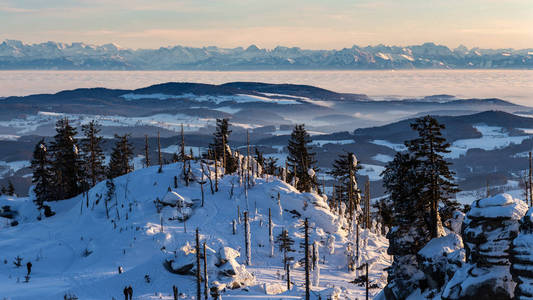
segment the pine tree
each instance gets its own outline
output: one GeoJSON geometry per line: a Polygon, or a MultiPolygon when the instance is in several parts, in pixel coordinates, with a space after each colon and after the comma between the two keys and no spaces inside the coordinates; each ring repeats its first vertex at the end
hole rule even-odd
{"type": "Polygon", "coordinates": [[[314,167],[316,160],[314,159],[315,153],[311,152],[310,146],[308,145],[311,141],[309,134],[306,131],[303,124],[299,125],[296,125],[291,134],[288,146],[288,164],[294,172],[290,174],[289,182],[295,177],[298,179],[296,186],[297,189],[302,192],[310,192],[313,187],[316,186],[316,177],[310,176],[309,169],[318,170],[314,167]]]}
{"type": "Polygon", "coordinates": [[[392,161],[387,164],[385,170],[382,174],[383,178],[383,184],[389,197],[389,202],[392,206],[392,216],[394,228],[387,235],[389,242],[388,254],[394,256],[394,260],[388,271],[388,283],[384,293],[391,299],[403,299],[419,286],[419,282],[415,275],[418,271],[417,253],[431,240],[431,213],[430,204],[423,199],[424,179],[420,170],[422,163],[409,153],[397,153],[392,161]]]}
{"type": "Polygon", "coordinates": [[[214,139],[213,143],[209,145],[211,155],[210,159],[222,160],[225,165],[223,165],[226,174],[234,173],[237,169],[237,161],[233,156],[231,152],[230,148],[228,144],[229,136],[232,132],[229,128],[229,124],[228,119],[216,119],[216,129],[214,135],[214,139]]]}
{"type": "Polygon", "coordinates": [[[145,166],[148,167],[150,166],[149,151],[148,139],[148,135],[145,135],[145,144],[144,148],[145,152],[145,166]]]}
{"type": "Polygon", "coordinates": [[[13,184],[11,180],[8,180],[7,195],[12,196],[16,195],[15,194],[15,189],[13,184]]]}
{"type": "Polygon", "coordinates": [[[47,149],[44,139],[41,139],[35,146],[33,154],[33,158],[31,162],[31,166],[33,175],[32,179],[32,183],[34,186],[35,199],[34,201],[38,208],[39,209],[43,208],[44,201],[52,200],[53,194],[53,177],[52,173],[50,169],[51,163],[48,156],[47,149]]]}
{"type": "Polygon", "coordinates": [[[77,141],[75,137],[77,133],[76,129],[69,124],[69,120],[67,118],[56,121],[56,134],[50,146],[52,165],[51,169],[54,173],[55,199],[59,200],[63,199],[67,199],[77,195],[81,191],[82,173],[82,162],[79,155],[77,141]]]}
{"type": "Polygon", "coordinates": [[[265,160],[263,156],[263,153],[259,151],[259,150],[256,146],[255,151],[256,158],[255,156],[255,158],[257,163],[262,167],[264,166],[265,160]]]}
{"type": "Polygon", "coordinates": [[[332,170],[327,173],[332,176],[334,176],[338,185],[337,187],[339,192],[335,196],[338,201],[344,202],[348,208],[348,212],[351,220],[355,209],[360,203],[360,190],[357,185],[357,171],[361,169],[361,168],[354,153],[350,152],[338,155],[340,156],[334,161],[332,170]]]}
{"type": "Polygon", "coordinates": [[[290,251],[291,252],[292,252],[296,251],[292,248],[294,244],[294,240],[290,238],[288,231],[284,228],[281,233],[277,236],[276,241],[278,245],[280,253],[281,252],[283,252],[283,263],[285,268],[287,272],[287,278],[286,276],[287,284],[287,289],[290,290],[290,264],[294,259],[294,257],[289,256],[290,251]]]}
{"type": "Polygon", "coordinates": [[[275,175],[276,171],[278,167],[277,166],[278,159],[274,157],[269,157],[265,159],[264,166],[264,173],[271,175],[275,175]]]}
{"type": "Polygon", "coordinates": [[[90,182],[91,187],[95,186],[97,182],[102,181],[105,177],[105,170],[104,163],[105,156],[101,146],[102,140],[103,139],[99,134],[101,130],[99,124],[94,120],[82,126],[82,131],[84,135],[84,138],[81,142],[81,149],[83,153],[84,163],[85,161],[84,168],[87,178],[87,182],[90,182]]]}
{"type": "Polygon", "coordinates": [[[450,145],[442,135],[441,130],[445,129],[445,125],[437,123],[437,120],[430,116],[425,116],[416,120],[411,126],[412,129],[418,132],[418,138],[405,142],[405,144],[408,149],[420,163],[421,180],[423,180],[423,199],[430,204],[431,212],[431,229],[432,237],[438,237],[438,230],[440,221],[439,210],[439,206],[442,202],[444,206],[444,210],[450,212],[459,207],[458,203],[452,196],[459,191],[453,177],[456,174],[448,168],[451,164],[444,159],[443,154],[450,153],[449,149],[450,145]]]}
{"type": "Polygon", "coordinates": [[[133,171],[133,166],[129,163],[133,156],[133,148],[128,139],[130,134],[126,134],[121,136],[115,135],[117,141],[111,153],[111,157],[108,168],[108,178],[114,178],[128,173],[133,171]]]}
{"type": "Polygon", "coordinates": [[[427,222],[430,217],[430,206],[428,202],[423,199],[424,182],[419,170],[421,166],[421,162],[412,155],[404,153],[397,153],[392,161],[387,164],[385,170],[382,174],[383,178],[383,184],[390,198],[390,203],[392,203],[393,225],[410,227],[414,224],[419,224],[419,229],[423,231],[429,231],[429,222],[427,222]]]}

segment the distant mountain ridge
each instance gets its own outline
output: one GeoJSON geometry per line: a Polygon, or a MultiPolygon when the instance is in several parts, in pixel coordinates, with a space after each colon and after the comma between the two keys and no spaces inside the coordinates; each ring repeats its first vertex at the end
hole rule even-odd
{"type": "Polygon", "coordinates": [[[6,40],[0,44],[0,69],[6,70],[23,69],[101,70],[278,70],[337,69],[353,70],[366,69],[533,69],[533,48],[517,50],[511,49],[492,49],[468,48],[461,46],[454,49],[432,43],[402,47],[380,45],[363,47],[355,46],[338,50],[308,50],[295,47],[290,48],[279,46],[273,49],[262,49],[252,45],[247,48],[221,48],[212,46],[199,48],[178,46],[164,47],[157,49],[132,49],[122,48],[114,44],[92,45],[81,43],[67,43],[50,42],[35,44],[28,44],[15,40],[6,40]]]}

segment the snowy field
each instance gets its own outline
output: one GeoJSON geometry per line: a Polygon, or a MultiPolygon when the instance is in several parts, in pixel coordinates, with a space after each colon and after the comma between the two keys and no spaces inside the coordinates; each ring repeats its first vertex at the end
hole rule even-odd
{"type": "MultiPolygon", "coordinates": [[[[157,114],[145,117],[127,117],[115,115],[100,115],[78,114],[73,114],[49,112],[39,112],[35,115],[27,115],[22,118],[17,118],[7,121],[0,121],[0,126],[8,127],[18,134],[22,135],[35,133],[41,125],[54,125],[58,119],[67,117],[72,124],[77,127],[88,123],[93,120],[97,121],[102,126],[114,126],[123,127],[146,126],[152,126],[161,128],[176,132],[181,131],[181,125],[184,125],[184,131],[188,132],[195,131],[208,125],[215,125],[217,119],[209,118],[204,118],[182,114],[157,114]]],[[[232,126],[247,128],[254,128],[260,125],[248,124],[232,123],[232,126]]],[[[9,135],[9,139],[14,139],[16,135],[9,135]]],[[[104,138],[111,138],[110,136],[104,138]]]]}
{"type": "MultiPolygon", "coordinates": [[[[517,136],[510,136],[508,132],[504,128],[495,126],[489,126],[481,124],[473,126],[483,137],[470,139],[462,139],[454,141],[449,149],[451,152],[443,156],[449,158],[458,158],[461,156],[466,154],[468,150],[476,148],[486,150],[493,150],[506,147],[512,144],[520,144],[525,140],[531,138],[529,131],[525,129],[522,129],[525,135],[517,136]]],[[[405,151],[406,149],[405,145],[394,143],[384,140],[373,140],[372,143],[390,148],[396,151],[405,151]]],[[[375,160],[385,159],[385,157],[380,157],[376,156],[375,160]]]]}
{"type": "MultiPolygon", "coordinates": [[[[190,247],[194,244],[194,229],[199,228],[201,242],[207,243],[209,281],[210,285],[242,283],[243,288],[232,289],[226,288],[222,295],[223,299],[303,299],[303,267],[298,263],[292,263],[293,288],[286,292],[280,251],[275,247],[272,258],[268,232],[268,209],[272,214],[274,235],[278,236],[282,229],[287,229],[294,240],[297,252],[291,253],[297,260],[303,257],[298,245],[302,240],[300,219],[309,218],[311,229],[311,241],[318,242],[319,266],[313,274],[313,299],[320,294],[323,300],[332,293],[340,293],[342,299],[363,299],[365,288],[351,282],[359,275],[346,269],[346,250],[348,239],[345,220],[330,211],[323,197],[313,193],[299,193],[293,187],[273,178],[257,178],[247,197],[237,176],[224,176],[219,183],[220,190],[212,196],[208,183],[204,185],[205,205],[201,206],[201,190],[197,182],[188,186],[180,179],[178,188],[174,188],[174,176],[182,173],[181,163],[164,165],[162,174],[157,172],[158,167],[145,168],[115,179],[116,190],[108,202],[110,218],[106,218],[105,199],[107,189],[103,181],[89,191],[88,200],[82,196],[50,204],[57,215],[40,221],[36,220],[38,213],[30,198],[0,197],[0,206],[8,205],[20,212],[19,226],[4,228],[6,218],[0,227],[0,271],[0,299],[63,299],[65,294],[75,295],[80,299],[123,299],[122,290],[127,284],[133,287],[134,299],[171,299],[172,285],[177,285],[183,299],[192,299],[196,292],[194,276],[173,274],[163,265],[168,260],[172,268],[195,259],[190,247]],[[236,235],[232,233],[232,223],[246,208],[250,214],[251,240],[252,245],[251,266],[244,266],[245,259],[243,225],[236,220],[236,235]],[[168,206],[156,206],[156,199],[167,201],[182,199],[183,203],[192,203],[191,216],[185,223],[176,219],[185,213],[181,210],[168,206]],[[229,262],[218,267],[216,263],[224,252],[230,256],[229,262]],[[230,278],[220,274],[225,267],[236,271],[236,275],[230,278]],[[27,283],[25,265],[29,260],[34,265],[27,283]],[[23,266],[19,269],[12,263],[17,256],[21,256],[23,266]],[[180,196],[168,197],[170,188],[180,196]],[[121,275],[118,271],[119,266],[125,270],[121,275]]],[[[386,252],[388,245],[387,239],[368,230],[361,230],[359,265],[367,261],[370,265],[370,282],[379,285],[369,291],[372,299],[386,283],[386,268],[391,262],[386,252]]],[[[201,167],[193,163],[192,172],[197,179],[201,174],[201,167]]]]}

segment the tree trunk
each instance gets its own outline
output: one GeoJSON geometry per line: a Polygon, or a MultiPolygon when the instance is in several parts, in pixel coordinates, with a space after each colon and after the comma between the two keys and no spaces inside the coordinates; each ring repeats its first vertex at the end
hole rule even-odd
{"type": "Polygon", "coordinates": [[[200,256],[200,252],[199,233],[198,228],[196,228],[196,260],[197,268],[196,272],[197,294],[197,298],[195,299],[201,299],[201,278],[200,256]]]}
{"type": "Polygon", "coordinates": [[[308,219],[306,218],[304,223],[305,229],[305,243],[304,248],[305,254],[305,291],[306,289],[305,299],[308,300],[310,299],[310,276],[309,255],[309,236],[308,219]]]}
{"type": "Polygon", "coordinates": [[[207,255],[206,248],[206,244],[204,241],[203,245],[203,249],[204,257],[203,261],[204,273],[204,296],[206,300],[208,299],[208,283],[207,264],[207,255]]]}
{"type": "Polygon", "coordinates": [[[273,227],[271,214],[271,210],[269,207],[269,239],[271,251],[271,257],[275,256],[274,255],[274,244],[273,231],[273,227]]]}
{"type": "Polygon", "coordinates": [[[244,217],[245,237],[245,241],[246,261],[246,265],[250,266],[251,264],[251,247],[250,242],[251,244],[251,238],[250,227],[248,217],[248,212],[244,212],[244,217]]]}
{"type": "Polygon", "coordinates": [[[146,167],[148,167],[150,166],[149,155],[148,139],[148,135],[145,135],[145,163],[146,167]]]}

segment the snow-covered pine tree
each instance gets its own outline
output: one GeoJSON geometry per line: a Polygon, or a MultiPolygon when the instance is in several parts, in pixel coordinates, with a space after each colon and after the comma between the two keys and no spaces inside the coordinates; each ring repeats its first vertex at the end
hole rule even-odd
{"type": "Polygon", "coordinates": [[[133,156],[133,148],[129,141],[129,133],[121,136],[115,134],[115,139],[118,139],[112,151],[110,160],[108,168],[108,178],[114,178],[126,174],[133,171],[133,166],[129,163],[133,156]]]}
{"type": "Polygon", "coordinates": [[[77,133],[76,129],[70,125],[68,119],[64,118],[56,121],[56,134],[49,148],[49,152],[51,153],[52,167],[51,169],[54,175],[54,198],[58,200],[67,199],[76,195],[81,191],[82,171],[82,162],[79,155],[77,141],[75,137],[77,133]]]}
{"type": "Polygon", "coordinates": [[[428,115],[424,117],[416,119],[411,125],[412,129],[418,132],[418,138],[405,142],[405,145],[408,149],[420,163],[419,173],[424,174],[420,178],[423,182],[423,196],[424,200],[430,203],[431,213],[431,231],[432,237],[439,237],[438,227],[440,226],[439,203],[444,205],[443,211],[447,213],[451,218],[451,213],[459,207],[459,203],[451,197],[459,191],[453,177],[455,173],[449,169],[450,163],[444,159],[443,154],[450,153],[449,149],[450,145],[442,135],[441,130],[445,129],[444,124],[439,124],[436,119],[428,115]]]}
{"type": "Polygon", "coordinates": [[[51,200],[53,195],[53,177],[52,173],[50,169],[51,163],[48,156],[47,149],[44,139],[41,139],[36,145],[34,149],[33,156],[31,163],[32,172],[33,174],[32,179],[32,183],[34,186],[35,199],[34,201],[38,208],[39,209],[43,208],[44,201],[51,200]]]}
{"type": "Polygon", "coordinates": [[[423,199],[424,180],[419,170],[422,163],[412,155],[405,153],[397,153],[392,161],[387,164],[383,176],[383,184],[389,196],[393,214],[394,226],[387,235],[389,242],[388,254],[394,256],[393,262],[388,271],[387,285],[384,290],[387,299],[404,299],[414,291],[419,286],[419,279],[422,274],[418,268],[417,253],[431,240],[430,223],[430,204],[423,199]]]}
{"type": "Polygon", "coordinates": [[[336,190],[337,192],[335,197],[341,202],[345,203],[348,208],[348,212],[350,219],[354,213],[354,209],[359,205],[360,197],[360,191],[357,186],[357,171],[361,169],[361,168],[354,153],[350,152],[345,152],[347,153],[340,154],[333,164],[332,170],[327,173],[335,178],[338,183],[336,190]]]}
{"type": "Polygon", "coordinates": [[[92,187],[105,178],[105,172],[104,161],[105,157],[101,145],[103,139],[99,134],[101,130],[99,124],[93,120],[87,124],[82,126],[82,130],[84,137],[81,142],[81,149],[83,154],[85,177],[87,177],[85,181],[89,182],[91,187],[92,187]]]}
{"type": "Polygon", "coordinates": [[[289,174],[288,182],[289,182],[295,179],[296,187],[300,192],[310,192],[313,187],[317,185],[316,181],[316,177],[311,177],[308,171],[312,168],[315,172],[319,170],[315,166],[316,160],[314,159],[315,153],[311,152],[311,148],[309,144],[311,140],[309,135],[306,131],[303,124],[299,125],[296,125],[293,130],[288,145],[288,158],[287,156],[288,165],[293,168],[293,173],[289,174]]]}
{"type": "Polygon", "coordinates": [[[230,125],[227,119],[217,119],[216,122],[216,130],[215,130],[213,143],[209,145],[210,150],[209,152],[212,156],[208,158],[218,160],[222,160],[224,165],[223,166],[226,174],[234,173],[237,169],[237,162],[234,158],[228,145],[229,137],[232,131],[228,129],[230,125]]]}

